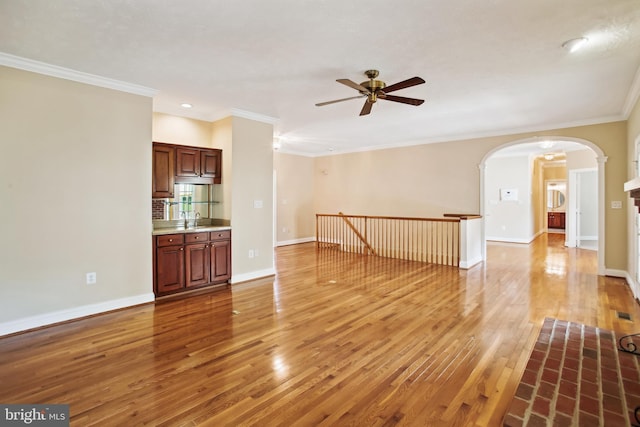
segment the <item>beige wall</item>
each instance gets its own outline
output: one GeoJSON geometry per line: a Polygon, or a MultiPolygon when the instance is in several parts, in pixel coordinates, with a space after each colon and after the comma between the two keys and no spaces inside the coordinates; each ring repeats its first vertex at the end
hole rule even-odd
{"type": "Polygon", "coordinates": [[[533,232],[536,236],[544,231],[546,226],[546,194],[544,181],[543,160],[539,157],[534,157],[532,160],[532,195],[533,217],[533,232]]]}
{"type": "Polygon", "coordinates": [[[546,166],[545,167],[543,163],[543,180],[567,180],[567,169],[566,165],[562,165],[546,166]]]}
{"type": "Polygon", "coordinates": [[[194,146],[208,148],[217,148],[212,145],[211,135],[212,133],[212,123],[210,122],[181,117],[160,113],[153,113],[152,132],[153,141],[182,145],[194,146]]]}
{"type": "Polygon", "coordinates": [[[515,141],[528,140],[537,137],[567,137],[589,141],[599,147],[608,158],[605,167],[605,190],[606,196],[605,219],[605,267],[610,269],[625,270],[627,262],[627,232],[625,210],[610,210],[610,200],[626,200],[622,185],[626,179],[627,162],[626,158],[627,138],[626,122],[614,122],[603,124],[483,138],[322,157],[316,159],[314,206],[317,213],[335,213],[413,216],[440,216],[444,213],[478,213],[480,206],[480,177],[479,166],[486,155],[496,148],[515,141]]]}
{"type": "Polygon", "coordinates": [[[146,301],[152,299],[151,207],[150,202],[151,178],[151,98],[129,94],[0,66],[0,138],[3,153],[0,157],[0,219],[3,243],[0,247],[0,319],[1,333],[15,327],[21,329],[146,301]],[[84,284],[87,272],[97,272],[97,284],[84,284]]]}
{"type": "Polygon", "coordinates": [[[213,208],[217,218],[221,218],[231,220],[232,201],[231,192],[232,188],[231,184],[232,176],[233,153],[232,146],[232,117],[228,117],[223,119],[216,121],[211,124],[211,139],[213,148],[217,148],[222,149],[222,180],[221,184],[213,186],[213,199],[222,202],[213,208]]]}
{"type": "Polygon", "coordinates": [[[238,117],[232,117],[232,146],[233,156],[231,173],[232,201],[231,223],[233,228],[232,236],[233,282],[242,281],[262,275],[274,274],[273,253],[274,242],[273,233],[274,218],[273,213],[273,125],[238,117]],[[249,258],[249,250],[257,252],[257,256],[249,258]],[[262,208],[255,207],[255,202],[262,202],[262,208]]]}
{"type": "Polygon", "coordinates": [[[314,166],[315,162],[313,158],[276,152],[274,156],[274,166],[277,184],[276,188],[277,208],[276,240],[278,244],[286,244],[315,239],[315,222],[314,199],[313,194],[315,170],[314,166]]]}
{"type": "Polygon", "coordinates": [[[314,206],[316,213],[335,213],[402,216],[438,217],[445,213],[477,213],[479,209],[479,164],[486,150],[482,146],[457,141],[452,142],[320,157],[316,159],[314,206]]]}
{"type": "Polygon", "coordinates": [[[565,179],[568,170],[583,169],[593,169],[597,168],[598,164],[595,152],[590,149],[585,149],[583,150],[571,151],[566,154],[566,162],[565,179]]]}

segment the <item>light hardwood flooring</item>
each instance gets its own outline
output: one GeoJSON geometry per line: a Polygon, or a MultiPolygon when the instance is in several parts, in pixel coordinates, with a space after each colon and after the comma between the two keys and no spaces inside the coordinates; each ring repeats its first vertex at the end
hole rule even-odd
{"type": "Polygon", "coordinates": [[[622,279],[596,276],[596,252],[562,247],[563,235],[544,234],[531,245],[488,244],[488,261],[467,271],[449,267],[341,253],[330,249],[318,251],[312,243],[276,249],[277,276],[185,298],[140,306],[0,339],[0,403],[68,403],[71,410],[71,426],[122,425],[301,426],[325,425],[498,426],[510,402],[545,316],[631,333],[640,331],[640,308],[622,279]],[[632,321],[617,318],[617,311],[631,313],[632,321]]]}

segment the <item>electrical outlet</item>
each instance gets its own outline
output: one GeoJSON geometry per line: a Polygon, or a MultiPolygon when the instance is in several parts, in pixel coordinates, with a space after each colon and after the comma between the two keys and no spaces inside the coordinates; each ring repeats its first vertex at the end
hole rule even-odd
{"type": "Polygon", "coordinates": [[[248,257],[250,258],[254,258],[254,250],[249,250],[248,253],[248,257]]]}
{"type": "Polygon", "coordinates": [[[94,272],[89,272],[91,273],[86,273],[86,284],[90,285],[92,284],[96,284],[97,282],[97,274],[94,272]]]}

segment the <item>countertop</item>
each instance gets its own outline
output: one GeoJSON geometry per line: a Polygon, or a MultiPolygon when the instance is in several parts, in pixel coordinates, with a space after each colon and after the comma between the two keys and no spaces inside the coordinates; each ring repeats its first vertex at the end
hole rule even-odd
{"type": "Polygon", "coordinates": [[[175,227],[160,228],[154,229],[152,233],[154,235],[181,234],[182,233],[192,233],[203,232],[216,231],[231,230],[231,226],[219,226],[206,225],[202,226],[186,228],[182,227],[173,228],[175,227]]]}

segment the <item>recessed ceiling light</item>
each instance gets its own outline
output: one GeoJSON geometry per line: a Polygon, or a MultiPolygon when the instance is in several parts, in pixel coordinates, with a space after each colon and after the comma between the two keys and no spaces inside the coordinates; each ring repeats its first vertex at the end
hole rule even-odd
{"type": "Polygon", "coordinates": [[[187,108],[191,108],[194,106],[191,104],[187,103],[183,103],[182,102],[181,107],[185,108],[189,109],[187,108]]]}
{"type": "Polygon", "coordinates": [[[544,154],[544,158],[547,160],[553,160],[554,158],[554,154],[552,153],[546,153],[548,154],[544,154]]]}
{"type": "Polygon", "coordinates": [[[580,38],[576,38],[565,41],[562,45],[562,47],[568,50],[572,53],[576,51],[585,46],[588,41],[588,38],[584,37],[578,37],[580,38]]]}

